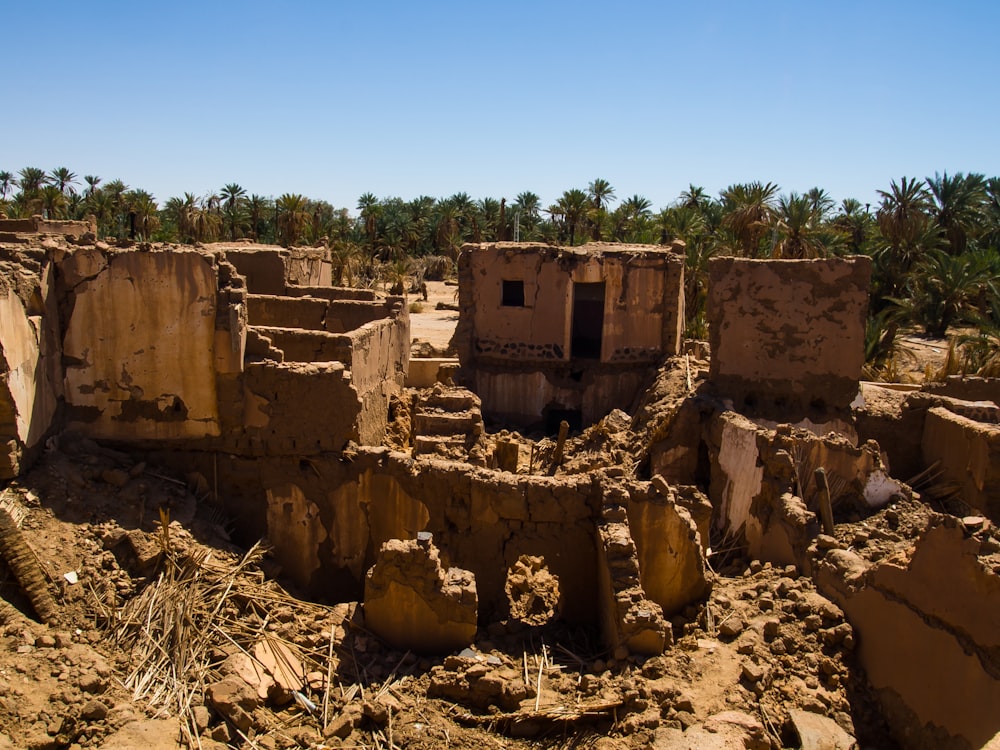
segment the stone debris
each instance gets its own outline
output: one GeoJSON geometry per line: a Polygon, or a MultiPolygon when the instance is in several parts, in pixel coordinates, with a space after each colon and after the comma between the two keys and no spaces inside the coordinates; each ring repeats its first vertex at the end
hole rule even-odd
{"type": "Polygon", "coordinates": [[[508,571],[505,588],[510,604],[510,614],[512,618],[528,625],[542,625],[560,616],[562,610],[560,589],[558,580],[547,568],[543,557],[537,556],[522,555],[508,571]]]}

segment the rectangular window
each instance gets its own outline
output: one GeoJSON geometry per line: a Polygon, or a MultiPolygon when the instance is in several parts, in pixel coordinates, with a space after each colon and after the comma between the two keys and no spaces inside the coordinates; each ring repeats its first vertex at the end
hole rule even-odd
{"type": "Polygon", "coordinates": [[[502,306],[524,307],[525,303],[524,288],[524,284],[523,280],[502,280],[502,306]]]}

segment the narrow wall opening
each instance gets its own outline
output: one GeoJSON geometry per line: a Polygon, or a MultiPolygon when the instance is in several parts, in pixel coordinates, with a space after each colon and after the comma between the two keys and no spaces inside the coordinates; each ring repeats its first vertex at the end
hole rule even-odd
{"type": "Polygon", "coordinates": [[[573,311],[571,337],[571,357],[577,359],[600,359],[601,354],[604,320],[605,282],[595,283],[574,283],[573,288],[573,311]]]}

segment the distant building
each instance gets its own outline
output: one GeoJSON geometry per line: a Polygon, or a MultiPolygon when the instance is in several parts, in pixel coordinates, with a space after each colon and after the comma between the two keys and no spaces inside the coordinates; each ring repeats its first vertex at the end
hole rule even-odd
{"type": "Polygon", "coordinates": [[[684,290],[682,244],[670,247],[597,243],[574,248],[556,247],[540,243],[491,243],[464,245],[459,260],[460,317],[454,340],[461,365],[459,378],[482,398],[483,413],[488,419],[529,429],[555,431],[565,418],[575,430],[592,423],[617,407],[628,411],[663,359],[679,352],[683,327],[684,290]]]}

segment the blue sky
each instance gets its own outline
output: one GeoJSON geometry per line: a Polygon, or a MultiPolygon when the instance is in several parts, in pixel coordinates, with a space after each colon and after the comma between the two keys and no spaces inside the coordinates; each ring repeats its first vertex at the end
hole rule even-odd
{"type": "Polygon", "coordinates": [[[0,116],[0,169],[66,167],[149,190],[160,200],[188,191],[202,196],[232,181],[264,196],[293,191],[355,210],[358,195],[443,197],[458,192],[512,200],[523,189],[539,193],[545,206],[570,187],[584,188],[597,176],[610,181],[620,199],[640,193],[662,208],[693,182],[714,194],[733,182],[774,181],[786,192],[823,187],[838,201],[849,196],[874,203],[893,178],[959,171],[1000,175],[999,1],[857,2],[588,2],[255,2],[0,2],[6,62],[0,116]]]}

